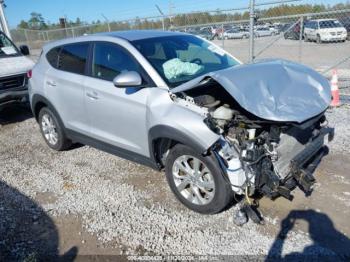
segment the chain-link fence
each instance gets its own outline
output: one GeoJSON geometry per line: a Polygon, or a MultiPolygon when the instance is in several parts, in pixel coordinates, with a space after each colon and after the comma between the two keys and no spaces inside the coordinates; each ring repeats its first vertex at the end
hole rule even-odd
{"type": "Polygon", "coordinates": [[[321,0],[310,4],[311,0],[284,0],[267,2],[263,0],[247,0],[247,7],[224,10],[204,11],[151,17],[86,25],[42,31],[18,29],[11,31],[12,37],[17,44],[28,44],[32,50],[39,50],[45,42],[71,37],[75,37],[99,32],[136,29],[152,29],[180,31],[191,33],[213,41],[221,46],[242,61],[247,62],[254,60],[270,58],[281,58],[299,62],[307,65],[330,77],[333,68],[338,69],[339,77],[342,86],[350,86],[350,3],[342,0],[332,5],[326,0],[321,0]]]}

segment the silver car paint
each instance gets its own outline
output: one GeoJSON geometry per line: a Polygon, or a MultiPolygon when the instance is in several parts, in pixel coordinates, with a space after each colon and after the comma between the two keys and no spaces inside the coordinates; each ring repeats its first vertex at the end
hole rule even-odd
{"type": "Polygon", "coordinates": [[[329,106],[331,99],[330,85],[328,80],[312,69],[302,65],[287,61],[281,60],[266,60],[251,64],[242,65],[206,74],[183,84],[171,90],[174,93],[188,90],[194,87],[204,78],[210,77],[217,81],[244,109],[257,116],[264,119],[276,121],[287,121],[300,123],[321,113],[329,106]]]}
{"type": "Polygon", "coordinates": [[[168,88],[163,80],[143,56],[126,40],[111,36],[101,35],[80,37],[73,39],[67,39],[46,45],[43,49],[43,54],[37,66],[33,70],[33,76],[30,80],[30,97],[33,98],[33,94],[40,94],[47,98],[59,113],[65,127],[102,141],[145,156],[150,157],[150,153],[148,141],[148,133],[151,128],[158,125],[168,126],[180,131],[207,149],[220,137],[207,127],[203,121],[204,116],[175,103],[170,97],[168,88]],[[116,88],[112,82],[65,72],[52,68],[44,58],[47,52],[53,47],[71,43],[85,42],[86,41],[103,41],[115,43],[125,48],[132,54],[148,73],[157,86],[139,89],[135,88],[116,88]],[[37,78],[45,78],[43,82],[37,78]]]}

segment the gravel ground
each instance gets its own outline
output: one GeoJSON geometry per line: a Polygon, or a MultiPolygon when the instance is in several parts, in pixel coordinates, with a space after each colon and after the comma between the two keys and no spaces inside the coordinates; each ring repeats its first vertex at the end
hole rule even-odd
{"type": "Polygon", "coordinates": [[[327,110],[327,118],[329,122],[330,126],[335,127],[335,137],[334,141],[330,145],[331,153],[349,154],[350,150],[350,141],[349,137],[350,133],[350,116],[349,111],[350,113],[350,108],[349,104],[345,104],[339,108],[327,110]]]}
{"type": "MultiPolygon", "coordinates": [[[[157,254],[177,254],[180,250],[181,254],[266,254],[274,239],[258,232],[256,225],[251,223],[241,228],[236,228],[232,222],[232,211],[213,216],[203,216],[192,212],[184,208],[177,203],[167,187],[165,180],[161,173],[156,173],[162,180],[161,186],[164,196],[169,202],[165,201],[161,203],[156,200],[158,190],[146,190],[142,191],[125,182],[126,176],[134,175],[144,183],[150,183],[154,181],[144,181],[143,177],[146,173],[154,171],[91,148],[86,146],[78,149],[59,153],[49,150],[40,136],[36,122],[31,118],[9,129],[5,128],[1,133],[2,137],[10,136],[17,139],[6,140],[1,139],[1,179],[12,187],[17,188],[28,197],[35,198],[38,192],[49,192],[55,195],[57,201],[41,206],[45,211],[53,216],[75,214],[82,216],[86,228],[89,232],[98,234],[98,239],[104,242],[117,240],[130,248],[130,253],[140,247],[147,251],[151,251],[157,254]]],[[[286,244],[284,252],[301,251],[305,245],[311,244],[306,235],[292,233],[286,244]]]]}
{"type": "MultiPolygon", "coordinates": [[[[0,243],[7,246],[8,255],[12,252],[21,257],[20,249],[26,254],[41,254],[40,248],[29,248],[23,249],[23,245],[32,245],[34,241],[30,240],[24,244],[9,233],[9,221],[23,221],[19,219],[12,219],[24,210],[29,225],[45,225],[42,230],[51,232],[54,225],[50,217],[71,216],[80,217],[84,228],[90,233],[97,236],[98,241],[119,249],[125,254],[172,254],[250,255],[285,254],[304,252],[304,254],[333,254],[334,250],[314,243],[307,231],[293,229],[281,240],[276,241],[278,225],[282,218],[265,215],[266,226],[262,227],[250,222],[243,227],[236,227],[232,220],[232,209],[214,216],[203,216],[190,211],[177,202],[168,187],[163,174],[86,146],[80,147],[64,152],[56,152],[49,149],[41,137],[36,121],[27,113],[28,120],[24,114],[12,124],[12,116],[1,119],[0,134],[0,187],[3,195],[0,207],[3,212],[0,218],[0,233],[7,233],[7,237],[0,243]],[[39,205],[34,202],[46,195],[51,197],[39,205]],[[11,246],[6,239],[12,239],[11,246]],[[304,249],[311,245],[312,249],[304,249]],[[18,205],[13,203],[23,203],[18,205]]],[[[349,138],[348,140],[350,118],[349,107],[344,106],[327,112],[330,123],[336,126],[337,136],[331,146],[331,154],[349,154],[349,138]]],[[[48,239],[41,236],[36,243],[50,252],[57,252],[52,246],[42,245],[48,239]]],[[[348,191],[343,194],[334,196],[344,202],[349,202],[348,191]]],[[[58,236],[53,233],[54,245],[57,244],[58,236]]],[[[340,176],[348,184],[347,177],[340,176]]],[[[33,230],[29,230],[26,235],[33,234],[33,230]]],[[[16,226],[10,226],[13,230],[16,226]]]]}

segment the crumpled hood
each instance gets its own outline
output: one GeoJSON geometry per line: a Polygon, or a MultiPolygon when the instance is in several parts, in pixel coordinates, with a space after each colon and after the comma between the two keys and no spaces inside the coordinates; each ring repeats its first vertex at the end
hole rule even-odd
{"type": "Polygon", "coordinates": [[[185,91],[195,87],[199,82],[205,78],[210,77],[219,83],[244,109],[257,116],[263,119],[275,121],[288,121],[300,123],[321,113],[328,107],[331,101],[331,92],[330,85],[327,79],[312,69],[302,65],[284,60],[265,60],[252,64],[246,64],[210,73],[192,80],[171,90],[174,93],[185,91]]]}
{"type": "Polygon", "coordinates": [[[34,65],[34,64],[31,60],[26,57],[22,56],[16,56],[14,57],[8,57],[0,58],[0,77],[24,73],[30,70],[34,65]]]}

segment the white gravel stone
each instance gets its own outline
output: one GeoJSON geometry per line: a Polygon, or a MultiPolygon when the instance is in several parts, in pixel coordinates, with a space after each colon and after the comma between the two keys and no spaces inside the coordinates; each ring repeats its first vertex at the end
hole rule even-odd
{"type": "MultiPolygon", "coordinates": [[[[55,152],[49,149],[41,137],[35,120],[29,119],[19,124],[1,128],[1,136],[10,138],[0,140],[0,179],[30,197],[35,198],[37,192],[48,192],[55,195],[55,202],[44,204],[43,208],[55,217],[64,214],[71,214],[80,216],[87,231],[97,235],[98,239],[103,242],[115,241],[130,248],[127,252],[132,253],[141,246],[143,250],[157,254],[216,254],[220,255],[235,254],[267,254],[276,237],[265,233],[257,225],[250,222],[242,227],[237,227],[233,224],[232,215],[232,209],[223,213],[211,216],[206,216],[194,213],[179,205],[171,193],[164,179],[155,186],[166,187],[166,198],[158,201],[155,192],[145,188],[141,189],[124,181],[126,177],[132,175],[138,177],[141,182],[144,174],[153,171],[138,165],[86,146],[63,152],[55,152]]],[[[336,127],[336,137],[330,148],[337,152],[349,152],[350,116],[347,106],[327,111],[330,124],[336,127]]],[[[283,254],[294,252],[300,252],[312,242],[307,235],[300,232],[290,231],[283,247],[283,254]]],[[[280,224],[274,219],[267,219],[267,223],[277,226],[280,224]]],[[[152,186],[153,181],[145,180],[148,189],[152,186]]],[[[320,246],[320,252],[324,252],[320,246]]]]}

